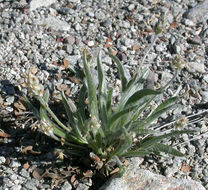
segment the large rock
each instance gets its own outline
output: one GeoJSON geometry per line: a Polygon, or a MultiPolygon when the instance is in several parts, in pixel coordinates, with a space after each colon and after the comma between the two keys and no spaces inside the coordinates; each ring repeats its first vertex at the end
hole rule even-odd
{"type": "Polygon", "coordinates": [[[57,1],[55,0],[32,0],[30,3],[30,9],[31,11],[43,6],[45,6],[45,7],[49,6],[57,1]]]}
{"type": "Polygon", "coordinates": [[[49,18],[44,18],[41,20],[37,20],[36,19],[35,24],[43,26],[47,28],[49,28],[56,31],[69,31],[71,27],[67,22],[60,20],[52,16],[47,17],[49,18]]]}
{"type": "Polygon", "coordinates": [[[174,177],[168,178],[166,177],[161,175],[155,174],[147,170],[141,169],[139,169],[138,164],[134,164],[138,161],[136,161],[128,167],[127,171],[123,177],[119,177],[119,175],[114,176],[102,186],[99,190],[205,190],[205,188],[198,182],[192,180],[184,179],[180,179],[172,178],[174,177]]]}
{"type": "Polygon", "coordinates": [[[195,22],[203,21],[203,20],[205,21],[207,17],[208,19],[208,0],[204,0],[203,2],[198,4],[194,7],[190,9],[185,13],[185,17],[195,22]]]}

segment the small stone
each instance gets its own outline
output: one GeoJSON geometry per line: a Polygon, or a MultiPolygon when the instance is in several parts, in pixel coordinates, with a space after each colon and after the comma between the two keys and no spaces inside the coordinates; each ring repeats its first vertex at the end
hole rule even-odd
{"type": "Polygon", "coordinates": [[[187,18],[193,21],[194,22],[204,22],[202,21],[207,19],[206,18],[208,15],[208,0],[204,0],[204,1],[198,4],[194,7],[188,10],[188,11],[183,15],[187,18]]]}
{"type": "Polygon", "coordinates": [[[17,168],[22,165],[20,164],[22,163],[17,162],[19,161],[13,160],[12,160],[9,165],[9,166],[13,168],[17,168]]]}
{"type": "Polygon", "coordinates": [[[4,164],[6,162],[6,158],[2,156],[0,156],[0,164],[4,164]]]}
{"type": "Polygon", "coordinates": [[[203,78],[208,84],[208,74],[207,74],[203,76],[203,78]]]}
{"type": "Polygon", "coordinates": [[[88,16],[93,18],[95,15],[93,12],[88,12],[88,16]]]}
{"type": "Polygon", "coordinates": [[[64,56],[66,52],[64,50],[60,50],[57,52],[59,56],[64,56]]]}
{"type": "Polygon", "coordinates": [[[168,81],[174,76],[170,73],[166,71],[163,71],[162,73],[162,77],[161,81],[162,85],[165,85],[167,82],[168,81]]]}
{"type": "Polygon", "coordinates": [[[201,73],[205,73],[206,71],[205,72],[205,68],[204,64],[195,62],[188,62],[186,66],[186,68],[187,68],[189,72],[193,73],[197,72],[201,73]]]}
{"type": "Polygon", "coordinates": [[[127,28],[127,29],[131,27],[129,26],[131,26],[129,22],[125,21],[122,22],[122,27],[127,28]]]}
{"type": "Polygon", "coordinates": [[[132,48],[135,43],[135,40],[130,39],[126,38],[124,41],[124,45],[128,48],[132,48]]]}
{"type": "Polygon", "coordinates": [[[18,190],[22,189],[22,186],[20,185],[15,185],[11,187],[10,190],[18,190]]]}
{"type": "Polygon", "coordinates": [[[30,176],[29,172],[23,168],[22,168],[20,172],[20,175],[27,178],[30,176]]]}
{"type": "Polygon", "coordinates": [[[164,44],[160,44],[156,46],[155,49],[157,52],[161,52],[165,50],[166,50],[166,46],[164,44]]]}
{"type": "Polygon", "coordinates": [[[97,11],[95,14],[95,16],[97,19],[102,20],[106,18],[106,17],[105,13],[101,11],[97,11]]]}
{"type": "Polygon", "coordinates": [[[80,3],[80,0],[68,0],[68,2],[75,3],[80,3]]]}
{"type": "Polygon", "coordinates": [[[71,28],[71,26],[66,22],[58,19],[52,16],[48,16],[47,18],[43,18],[42,20],[35,20],[35,22],[34,23],[41,26],[46,26],[44,27],[49,28],[56,31],[69,31],[71,28]]]}
{"type": "MultiPolygon", "coordinates": [[[[76,189],[77,190],[88,190],[89,188],[89,186],[85,184],[81,183],[79,183],[76,189]]],[[[109,188],[109,190],[110,190],[110,189],[109,188]]]]}
{"type": "Polygon", "coordinates": [[[15,180],[17,179],[17,175],[15,174],[11,174],[13,175],[9,176],[10,179],[14,181],[15,180]]]}
{"type": "Polygon", "coordinates": [[[133,11],[135,7],[135,5],[134,4],[130,4],[128,7],[129,12],[130,11],[133,11]]]}
{"type": "Polygon", "coordinates": [[[68,36],[65,38],[65,42],[71,45],[73,45],[75,42],[75,38],[72,36],[68,36]]]}
{"type": "Polygon", "coordinates": [[[185,25],[188,26],[194,26],[195,25],[193,21],[188,19],[185,19],[184,22],[185,25]]]}
{"type": "Polygon", "coordinates": [[[31,179],[27,181],[24,186],[28,189],[31,190],[37,190],[36,185],[34,180],[31,179]]]}
{"type": "Polygon", "coordinates": [[[56,0],[43,0],[45,1],[41,0],[31,0],[30,5],[30,9],[31,11],[43,6],[48,6],[56,2],[56,0]]]}
{"type": "Polygon", "coordinates": [[[120,46],[119,49],[121,52],[126,52],[127,51],[127,47],[125,46],[120,46]]]}
{"type": "Polygon", "coordinates": [[[177,171],[178,173],[179,167],[175,166],[176,167],[170,167],[166,168],[165,172],[164,173],[166,177],[172,177],[177,171]]]}
{"type": "Polygon", "coordinates": [[[67,181],[66,181],[61,188],[61,190],[71,190],[72,189],[72,185],[67,181]]]}
{"type": "Polygon", "coordinates": [[[73,49],[72,45],[68,44],[67,44],[66,49],[66,51],[68,54],[72,54],[73,49]]]}
{"type": "Polygon", "coordinates": [[[60,14],[66,15],[70,13],[70,8],[66,7],[62,7],[56,11],[60,14]]]}
{"type": "Polygon", "coordinates": [[[82,58],[81,57],[80,55],[72,55],[74,56],[69,56],[65,58],[69,63],[69,65],[75,66],[77,63],[78,59],[82,58]]]}
{"type": "Polygon", "coordinates": [[[75,30],[78,31],[82,30],[82,28],[78,22],[75,26],[75,30]]]}
{"type": "Polygon", "coordinates": [[[208,102],[208,91],[203,91],[201,92],[202,98],[202,99],[204,102],[208,102]]]}
{"type": "Polygon", "coordinates": [[[95,45],[94,42],[95,41],[88,41],[88,46],[91,47],[95,45]]]}

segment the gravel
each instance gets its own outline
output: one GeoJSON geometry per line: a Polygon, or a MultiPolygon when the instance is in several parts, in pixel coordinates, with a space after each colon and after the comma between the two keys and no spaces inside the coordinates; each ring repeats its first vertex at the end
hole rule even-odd
{"type": "MultiPolygon", "coordinates": [[[[189,1],[161,1],[143,0],[139,2],[135,0],[129,1],[106,0],[101,2],[100,0],[88,0],[84,1],[76,0],[61,1],[49,0],[46,4],[37,5],[42,1],[32,0],[30,9],[25,6],[27,2],[0,1],[0,113],[3,129],[12,136],[7,138],[0,138],[0,189],[53,189],[56,180],[50,178],[47,182],[44,177],[37,181],[38,177],[31,168],[46,166],[54,160],[54,156],[47,156],[48,152],[53,154],[51,149],[42,145],[41,156],[35,154],[21,155],[22,147],[33,145],[34,151],[39,151],[34,142],[43,137],[37,134],[33,137],[30,130],[23,130],[27,123],[21,120],[17,113],[26,112],[25,108],[17,104],[20,100],[20,92],[28,93],[23,79],[29,68],[37,68],[35,73],[43,84],[50,89],[54,100],[60,99],[60,90],[64,89],[69,97],[75,98],[80,88],[79,81],[71,76],[72,72],[78,67],[82,68],[81,51],[86,47],[94,56],[101,48],[104,67],[110,85],[115,87],[119,84],[117,70],[109,57],[105,52],[112,51],[121,59],[129,76],[134,72],[154,36],[153,29],[161,13],[166,11],[166,31],[158,40],[145,61],[144,67],[150,68],[151,72],[146,85],[151,88],[158,88],[166,83],[173,75],[174,71],[171,65],[171,61],[178,53],[183,57],[187,64],[168,90],[166,96],[174,93],[180,83],[182,87],[179,93],[182,106],[175,110],[166,114],[161,118],[171,117],[175,119],[182,115],[199,114],[197,118],[204,117],[203,112],[207,107],[208,94],[207,90],[208,82],[207,68],[208,27],[206,18],[208,12],[207,7],[195,0],[189,1]],[[30,166],[30,172],[25,165],[28,161],[30,166]],[[4,125],[11,125],[13,129],[9,129],[4,125]],[[9,121],[14,123],[3,124],[9,121]],[[17,143],[18,138],[21,144],[17,143]]],[[[188,125],[198,132],[192,136],[187,136],[177,139],[173,139],[173,144],[188,156],[184,158],[164,157],[156,159],[152,158],[146,158],[140,167],[142,167],[167,176],[191,178],[200,182],[208,189],[208,166],[208,142],[207,123],[206,119],[188,125]],[[184,170],[184,163],[191,167],[190,171],[184,170]],[[197,138],[193,141],[177,145],[192,138],[197,138]],[[197,137],[203,133],[204,135],[197,137]]],[[[73,187],[81,189],[88,189],[90,185],[83,183],[71,183],[68,178],[56,185],[62,189],[69,189],[73,187]]],[[[155,104],[160,103],[159,98],[155,104]]],[[[92,67],[96,66],[92,61],[92,67]]],[[[95,73],[94,67],[91,72],[95,73]]],[[[204,0],[205,5],[208,1],[204,0]]]]}

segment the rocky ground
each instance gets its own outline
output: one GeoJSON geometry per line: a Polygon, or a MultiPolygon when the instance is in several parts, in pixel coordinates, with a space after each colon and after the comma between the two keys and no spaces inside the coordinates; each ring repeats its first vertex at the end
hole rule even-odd
{"type": "MultiPolygon", "coordinates": [[[[166,83],[173,75],[172,61],[177,54],[184,58],[186,65],[172,85],[165,93],[164,97],[173,95],[177,87],[181,85],[179,95],[182,99],[176,109],[162,116],[158,122],[164,121],[165,123],[178,118],[182,115],[189,116],[189,128],[196,130],[195,134],[191,136],[185,135],[178,139],[174,139],[170,142],[181,151],[186,154],[186,158],[170,157],[146,157],[140,167],[170,177],[193,179],[200,182],[208,189],[208,130],[206,117],[208,105],[208,75],[207,71],[208,61],[208,1],[194,0],[140,0],[63,0],[32,0],[28,1],[0,0],[0,128],[0,189],[34,189],[89,189],[92,184],[90,174],[73,165],[68,164],[57,164],[56,157],[53,153],[53,148],[60,146],[27,126],[35,121],[31,114],[22,103],[21,93],[27,93],[24,78],[30,67],[32,71],[51,92],[54,105],[60,98],[59,92],[64,89],[68,97],[75,98],[80,86],[79,79],[72,74],[78,66],[82,69],[81,51],[87,47],[94,57],[101,48],[102,58],[109,82],[116,86],[119,82],[116,66],[105,52],[109,51],[118,56],[124,65],[127,73],[131,76],[140,62],[154,36],[153,28],[162,14],[165,14],[166,23],[164,32],[159,38],[147,57],[144,66],[151,69],[146,85],[150,88],[158,88],[166,83]]],[[[91,72],[96,76],[95,64],[91,72]]],[[[154,103],[157,105],[159,99],[154,103]]]]}

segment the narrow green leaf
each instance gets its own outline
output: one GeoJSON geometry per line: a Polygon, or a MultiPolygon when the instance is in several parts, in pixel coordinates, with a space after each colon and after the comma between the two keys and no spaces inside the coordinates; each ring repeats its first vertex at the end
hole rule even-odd
{"type": "Polygon", "coordinates": [[[195,131],[188,130],[185,130],[181,131],[173,131],[167,134],[157,136],[153,136],[147,137],[140,142],[140,146],[142,149],[150,147],[155,145],[155,143],[157,143],[161,141],[166,138],[180,135],[183,134],[192,133],[195,131]]]}
{"type": "Polygon", "coordinates": [[[80,115],[83,121],[86,120],[85,112],[85,108],[86,104],[85,104],[87,89],[85,85],[83,85],[80,91],[78,98],[78,113],[80,113],[80,115]]]}
{"type": "Polygon", "coordinates": [[[111,54],[109,54],[110,56],[117,65],[118,67],[121,79],[122,87],[122,92],[124,92],[126,88],[128,80],[127,82],[127,79],[123,66],[120,61],[117,57],[111,54]]]}
{"type": "Polygon", "coordinates": [[[110,156],[110,158],[114,158],[112,157],[117,156],[119,157],[126,152],[127,152],[130,147],[131,147],[132,143],[132,138],[130,134],[129,134],[125,128],[123,128],[123,131],[124,139],[119,141],[119,144],[118,144],[116,149],[114,150],[110,156]]]}
{"type": "Polygon", "coordinates": [[[164,113],[168,111],[168,110],[172,108],[172,104],[171,106],[166,107],[156,112],[157,113],[152,113],[149,117],[145,118],[142,122],[141,120],[139,125],[138,123],[138,126],[134,129],[138,130],[143,128],[149,125],[156,119],[164,113]]]}
{"type": "Polygon", "coordinates": [[[121,157],[143,157],[148,155],[152,153],[152,151],[144,150],[130,150],[126,152],[122,154],[121,153],[121,157]]]}
{"type": "Polygon", "coordinates": [[[119,112],[114,113],[110,118],[109,120],[108,127],[110,130],[111,130],[115,122],[119,120],[117,119],[119,119],[125,115],[128,114],[138,106],[132,106],[127,109],[123,110],[119,112]]]}
{"type": "Polygon", "coordinates": [[[44,99],[45,103],[48,103],[49,97],[50,93],[49,95],[49,90],[47,88],[46,91],[43,97],[43,101],[44,99]]]}
{"type": "Polygon", "coordinates": [[[84,70],[86,75],[87,81],[87,85],[88,89],[87,87],[88,92],[89,100],[90,109],[91,117],[96,117],[98,120],[98,111],[97,104],[96,89],[94,81],[89,68],[88,66],[86,54],[85,52],[84,57],[84,70]]]}
{"type": "Polygon", "coordinates": [[[97,63],[98,75],[99,85],[98,83],[99,99],[99,106],[101,107],[105,102],[105,98],[106,94],[105,89],[106,91],[105,75],[102,67],[101,58],[101,52],[99,52],[97,59],[97,63]]]}
{"type": "Polygon", "coordinates": [[[64,105],[67,115],[68,118],[71,125],[72,129],[75,134],[79,139],[83,139],[81,131],[78,126],[74,116],[76,114],[74,114],[77,110],[77,109],[73,102],[70,100],[67,101],[67,100],[63,91],[62,92],[62,98],[64,105]]]}
{"type": "Polygon", "coordinates": [[[136,92],[130,97],[126,103],[125,107],[126,106],[131,105],[133,104],[136,104],[141,98],[152,95],[156,95],[161,94],[160,90],[159,92],[151,89],[143,89],[141,90],[140,90],[136,92]]]}
{"type": "Polygon", "coordinates": [[[32,105],[29,100],[24,94],[23,96],[28,107],[33,113],[38,120],[41,120],[40,114],[37,108],[32,105]]]}
{"type": "Polygon", "coordinates": [[[155,109],[153,113],[155,113],[165,108],[169,105],[174,103],[179,99],[176,97],[172,97],[170,98],[169,98],[162,103],[155,109]]]}
{"type": "Polygon", "coordinates": [[[69,105],[67,100],[63,91],[62,91],[61,95],[62,97],[62,101],[64,105],[65,109],[68,119],[72,125],[75,125],[75,120],[73,116],[73,113],[69,105]]]}
{"type": "Polygon", "coordinates": [[[112,104],[111,106],[112,100],[113,89],[110,89],[108,93],[107,99],[106,110],[109,117],[111,114],[111,110],[112,104]]]}
{"type": "Polygon", "coordinates": [[[175,156],[179,156],[180,157],[185,155],[176,149],[174,148],[173,148],[170,146],[160,143],[156,143],[153,147],[153,151],[160,152],[164,152],[168,154],[171,154],[175,156]]]}
{"type": "Polygon", "coordinates": [[[154,134],[157,132],[155,130],[147,129],[139,129],[136,133],[137,136],[139,136],[147,134],[154,134]]]}
{"type": "Polygon", "coordinates": [[[107,110],[105,105],[103,105],[100,110],[100,118],[102,125],[101,126],[104,131],[108,130],[107,127],[108,119],[107,110]]]}

